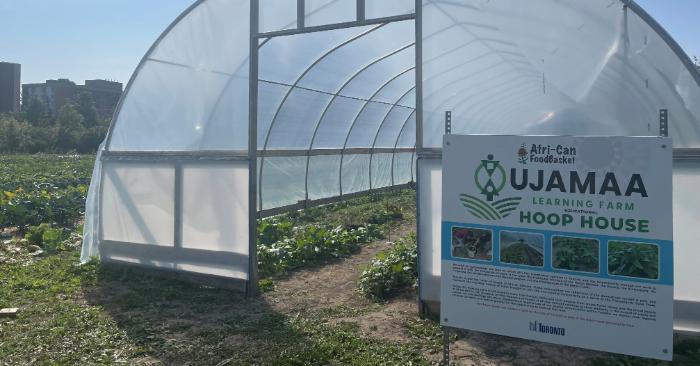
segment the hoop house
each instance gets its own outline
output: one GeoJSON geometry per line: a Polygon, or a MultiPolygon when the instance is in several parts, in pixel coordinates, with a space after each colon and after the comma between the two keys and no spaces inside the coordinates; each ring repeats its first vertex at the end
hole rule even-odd
{"type": "Polygon", "coordinates": [[[620,135],[671,135],[677,158],[674,164],[677,328],[700,330],[700,292],[694,282],[700,275],[693,261],[700,253],[693,245],[700,205],[691,188],[700,182],[700,74],[670,36],[637,5],[628,0],[559,1],[397,0],[199,0],[183,13],[150,48],[131,79],[98,155],[87,204],[83,261],[97,255],[104,261],[163,269],[224,280],[254,292],[256,281],[255,218],[418,181],[421,309],[427,310],[439,301],[440,250],[441,140],[447,110],[452,114],[452,133],[620,135]]]}

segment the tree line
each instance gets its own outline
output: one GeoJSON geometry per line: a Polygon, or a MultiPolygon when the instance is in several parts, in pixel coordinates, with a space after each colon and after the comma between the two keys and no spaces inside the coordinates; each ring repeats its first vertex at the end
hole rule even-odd
{"type": "Polygon", "coordinates": [[[22,109],[19,113],[0,115],[0,153],[75,153],[86,154],[95,152],[106,135],[110,120],[99,116],[92,95],[84,92],[80,94],[53,114],[44,102],[35,97],[23,102],[22,109]]]}

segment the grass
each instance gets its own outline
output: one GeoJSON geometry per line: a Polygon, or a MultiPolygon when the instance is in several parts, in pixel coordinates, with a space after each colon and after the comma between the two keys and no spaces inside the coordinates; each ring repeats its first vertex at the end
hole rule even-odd
{"type": "MultiPolygon", "coordinates": [[[[21,307],[16,319],[0,319],[0,365],[101,365],[124,364],[228,365],[272,364],[277,365],[331,365],[429,364],[423,355],[440,353],[442,333],[437,322],[408,317],[400,324],[408,336],[406,341],[383,340],[365,335],[356,324],[347,321],[382,309],[385,304],[375,303],[364,306],[349,304],[313,310],[301,308],[284,314],[276,311],[263,299],[246,299],[237,293],[160,278],[133,269],[106,267],[94,263],[78,266],[79,254],[75,243],[78,230],[72,225],[67,227],[63,241],[42,233],[41,247],[45,254],[32,256],[29,240],[14,238],[0,239],[0,307],[21,307]]],[[[403,222],[415,220],[415,191],[410,189],[371,195],[330,205],[281,215],[296,224],[357,227],[370,223],[378,225],[390,241],[393,229],[403,222]]],[[[59,190],[88,183],[93,157],[54,157],[41,155],[0,157],[0,190],[6,191],[59,190]]],[[[675,365],[687,366],[700,364],[700,340],[678,340],[675,346],[675,365]]],[[[592,366],[656,365],[660,362],[630,357],[610,356],[589,361],[592,366]]],[[[269,278],[260,283],[265,292],[276,291],[276,284],[269,278]]],[[[491,352],[501,354],[514,352],[511,348],[499,346],[491,352]]]]}
{"type": "MultiPolygon", "coordinates": [[[[25,255],[28,240],[10,239],[7,246],[16,255],[2,265],[0,273],[0,307],[17,307],[21,309],[17,318],[0,320],[0,358],[2,365],[71,365],[112,364],[245,365],[253,364],[300,365],[349,364],[363,365],[398,364],[428,365],[421,353],[421,346],[417,341],[405,343],[379,340],[362,335],[357,325],[337,320],[359,316],[369,310],[343,306],[313,311],[301,309],[292,314],[283,314],[274,310],[262,299],[246,299],[237,293],[155,277],[134,269],[100,266],[97,262],[80,266],[78,248],[69,246],[36,257],[25,255]]],[[[364,216],[353,216],[358,221],[375,219],[387,231],[411,215],[410,199],[415,193],[409,190],[358,199],[364,216]],[[391,201],[407,202],[408,207],[395,205],[391,201]],[[403,215],[393,216],[398,209],[403,215]],[[378,205],[382,208],[370,210],[378,205]]],[[[289,215],[306,224],[320,223],[353,225],[342,218],[350,212],[357,213],[354,202],[343,202],[323,208],[315,208],[313,213],[296,212],[289,215]],[[327,221],[325,212],[332,218],[327,221]]],[[[262,283],[265,291],[275,291],[275,284],[268,279],[262,283]]]]}
{"type": "Polygon", "coordinates": [[[146,363],[157,360],[165,364],[198,364],[215,365],[222,362],[232,365],[264,364],[293,365],[354,364],[358,365],[387,364],[427,364],[415,345],[389,342],[365,338],[359,333],[356,325],[331,323],[332,319],[357,315],[359,311],[348,307],[333,308],[307,314],[302,308],[294,315],[276,313],[261,300],[247,300],[235,293],[143,275],[139,271],[101,267],[96,262],[77,267],[78,253],[65,252],[29,265],[15,264],[5,266],[0,274],[0,305],[22,307],[18,318],[0,322],[0,357],[4,364],[89,364],[146,363]]]}

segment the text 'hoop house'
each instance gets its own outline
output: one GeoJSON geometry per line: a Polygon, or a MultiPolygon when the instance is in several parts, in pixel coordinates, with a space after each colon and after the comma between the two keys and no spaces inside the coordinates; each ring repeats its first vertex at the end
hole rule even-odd
{"type": "MultiPolygon", "coordinates": [[[[435,309],[440,297],[441,144],[447,110],[451,112],[451,132],[457,134],[536,134],[652,136],[668,134],[674,141],[674,210],[676,330],[700,331],[700,291],[694,283],[700,272],[693,259],[700,256],[693,239],[699,236],[700,200],[694,189],[700,182],[700,73],[676,43],[647,13],[631,0],[542,0],[537,2],[513,0],[199,0],[177,18],[146,53],[130,81],[99,153],[88,196],[82,261],[97,256],[105,261],[173,271],[190,276],[202,276],[255,293],[257,280],[255,231],[257,218],[413,183],[417,184],[421,311],[435,309]]],[[[616,158],[615,148],[611,147],[611,162],[616,158]]]]}

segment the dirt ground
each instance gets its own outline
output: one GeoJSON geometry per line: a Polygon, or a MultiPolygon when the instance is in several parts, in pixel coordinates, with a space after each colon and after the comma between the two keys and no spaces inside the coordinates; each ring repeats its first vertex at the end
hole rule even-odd
{"type": "MultiPolygon", "coordinates": [[[[418,320],[418,303],[415,291],[409,291],[385,304],[376,304],[362,297],[356,290],[356,284],[364,266],[378,253],[389,248],[390,244],[384,239],[364,247],[360,253],[339,263],[317,268],[298,271],[292,277],[276,282],[276,290],[264,295],[263,299],[274,309],[282,313],[290,314],[301,309],[319,309],[346,307],[355,315],[336,319],[337,322],[357,323],[365,336],[397,342],[408,342],[412,336],[405,325],[418,320]]],[[[475,332],[463,332],[451,345],[451,363],[458,365],[493,366],[502,365],[585,365],[589,359],[604,356],[604,354],[575,348],[552,345],[475,332]]],[[[443,354],[434,350],[426,350],[425,357],[435,364],[440,364],[443,354]]],[[[412,226],[404,225],[393,235],[404,236],[416,229],[412,226]]]]}
{"type": "MultiPolygon", "coordinates": [[[[243,296],[207,289],[192,290],[185,298],[175,289],[164,294],[159,281],[140,281],[137,285],[124,286],[129,280],[118,275],[107,278],[75,301],[101,306],[111,316],[130,338],[144,339],[148,356],[136,360],[138,364],[152,365],[169,364],[196,364],[197,357],[207,358],[217,354],[206,348],[216,343],[218,348],[235,352],[246,349],[261,353],[260,335],[250,334],[258,328],[250,325],[269,318],[271,313],[290,318],[302,318],[325,313],[329,325],[354,324],[364,338],[408,345],[436,366],[442,361],[440,329],[436,323],[419,319],[416,289],[409,289],[385,303],[377,303],[363,297],[357,290],[357,281],[365,266],[380,252],[391,247],[389,240],[383,239],[364,246],[358,254],[327,265],[295,271],[288,277],[274,280],[274,290],[263,294],[258,299],[247,299],[243,296]],[[222,330],[221,324],[228,324],[227,330],[222,330]],[[193,340],[192,334],[201,335],[193,340]],[[238,334],[230,329],[239,329],[238,334]]],[[[452,339],[450,364],[487,366],[500,365],[586,365],[588,360],[605,354],[573,348],[558,346],[474,332],[465,332],[452,339]]],[[[391,239],[402,238],[415,231],[414,223],[405,223],[391,232],[391,239]]],[[[279,341],[271,339],[262,343],[271,342],[279,341]]]]}

